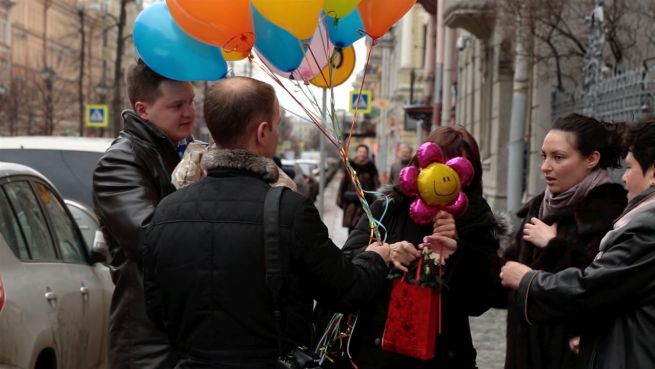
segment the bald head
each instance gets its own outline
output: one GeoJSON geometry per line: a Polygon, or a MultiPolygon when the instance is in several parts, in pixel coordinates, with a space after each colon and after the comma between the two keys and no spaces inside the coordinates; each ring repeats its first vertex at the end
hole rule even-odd
{"type": "Polygon", "coordinates": [[[254,126],[263,121],[273,121],[277,108],[277,100],[275,92],[272,86],[266,83],[248,77],[229,77],[221,80],[208,88],[204,103],[204,117],[212,137],[218,146],[222,148],[244,148],[250,137],[255,131],[254,126]]]}

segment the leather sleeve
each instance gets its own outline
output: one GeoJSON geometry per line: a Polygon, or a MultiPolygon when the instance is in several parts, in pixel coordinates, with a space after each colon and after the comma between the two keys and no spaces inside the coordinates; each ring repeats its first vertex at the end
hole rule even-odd
{"type": "Polygon", "coordinates": [[[307,199],[294,215],[293,228],[294,245],[301,248],[300,256],[303,270],[314,287],[314,298],[327,308],[342,312],[352,311],[372,299],[379,290],[383,287],[388,268],[385,262],[377,253],[366,251],[358,255],[351,261],[345,257],[341,251],[329,238],[327,229],[322,222],[316,208],[307,199]]]}
{"type": "Polygon", "coordinates": [[[93,175],[94,197],[96,211],[104,229],[116,243],[112,248],[118,247],[122,249],[126,257],[137,262],[141,260],[142,239],[141,228],[147,225],[160,198],[154,182],[149,175],[149,170],[143,161],[133,151],[126,147],[116,147],[107,152],[100,160],[93,175]]]}
{"type": "Polygon", "coordinates": [[[542,322],[563,317],[582,318],[610,311],[622,311],[639,306],[655,295],[655,252],[652,246],[655,242],[655,228],[646,219],[622,232],[599,259],[583,270],[573,268],[569,268],[555,274],[540,272],[528,273],[522,280],[518,290],[522,309],[531,322],[542,322]],[[532,277],[534,277],[531,283],[527,283],[532,277]]]}

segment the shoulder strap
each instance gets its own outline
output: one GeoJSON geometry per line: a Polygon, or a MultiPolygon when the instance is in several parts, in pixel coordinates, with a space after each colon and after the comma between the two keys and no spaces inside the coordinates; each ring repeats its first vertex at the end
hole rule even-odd
{"type": "Polygon", "coordinates": [[[271,187],[267,192],[264,204],[264,244],[265,252],[266,282],[272,296],[274,307],[274,314],[278,336],[278,343],[280,354],[282,354],[281,331],[280,322],[281,316],[278,302],[279,296],[283,281],[279,233],[279,210],[280,200],[285,187],[281,186],[278,187],[271,187]]]}
{"type": "Polygon", "coordinates": [[[282,286],[282,269],[279,234],[279,206],[281,197],[285,187],[281,186],[269,189],[266,196],[264,206],[264,231],[266,274],[266,282],[272,294],[273,302],[277,305],[280,290],[282,286]]]}

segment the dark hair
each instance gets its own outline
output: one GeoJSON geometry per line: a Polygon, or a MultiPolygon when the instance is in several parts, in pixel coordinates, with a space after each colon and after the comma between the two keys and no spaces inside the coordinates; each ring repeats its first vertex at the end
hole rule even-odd
{"type": "Polygon", "coordinates": [[[584,156],[588,156],[597,150],[600,154],[600,158],[596,168],[617,168],[621,167],[621,160],[625,154],[626,150],[623,144],[623,136],[626,127],[624,123],[614,123],[602,122],[590,117],[574,113],[558,119],[553,123],[552,130],[557,130],[572,133],[575,139],[572,145],[584,156]]]}
{"type": "Polygon", "coordinates": [[[162,93],[159,87],[162,81],[171,80],[158,74],[151,69],[140,59],[128,68],[126,77],[127,91],[128,97],[133,108],[134,108],[137,101],[152,102],[162,95],[162,93]]]}
{"type": "Polygon", "coordinates": [[[265,120],[270,122],[274,119],[275,107],[277,99],[275,91],[271,85],[251,78],[243,77],[231,77],[219,81],[215,84],[210,86],[205,97],[204,106],[204,117],[212,137],[218,146],[226,148],[242,148],[247,138],[247,133],[251,130],[253,125],[265,120]]]}
{"type": "Polygon", "coordinates": [[[356,146],[355,151],[358,151],[359,148],[365,148],[370,155],[370,150],[368,146],[365,144],[360,144],[356,146]]]}
{"type": "Polygon", "coordinates": [[[643,170],[645,173],[649,168],[655,164],[655,120],[647,120],[630,127],[626,140],[630,151],[643,170]]]}
{"type": "MultiPolygon", "coordinates": [[[[471,134],[463,127],[459,126],[455,127],[440,127],[435,130],[427,137],[426,142],[432,142],[440,146],[444,155],[448,158],[452,158],[460,156],[466,157],[471,163],[474,169],[474,176],[472,181],[470,187],[479,187],[481,190],[482,182],[482,168],[478,144],[471,134]]],[[[414,156],[411,162],[416,163],[416,157],[414,156]]]]}

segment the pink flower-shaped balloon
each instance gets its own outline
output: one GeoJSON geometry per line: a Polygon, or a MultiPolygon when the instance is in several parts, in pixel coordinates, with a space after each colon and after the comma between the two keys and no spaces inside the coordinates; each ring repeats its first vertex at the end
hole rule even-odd
{"type": "Polygon", "coordinates": [[[404,194],[411,197],[416,197],[409,209],[411,218],[418,224],[428,224],[432,222],[439,210],[444,210],[457,217],[463,214],[468,206],[468,198],[461,190],[462,186],[470,185],[474,175],[474,170],[472,165],[466,158],[460,157],[453,158],[444,163],[444,156],[440,146],[429,142],[421,145],[417,151],[416,155],[419,167],[409,166],[402,169],[399,176],[399,187],[404,194]]]}

